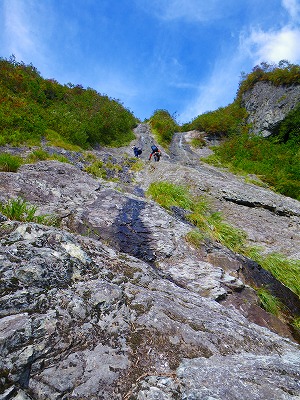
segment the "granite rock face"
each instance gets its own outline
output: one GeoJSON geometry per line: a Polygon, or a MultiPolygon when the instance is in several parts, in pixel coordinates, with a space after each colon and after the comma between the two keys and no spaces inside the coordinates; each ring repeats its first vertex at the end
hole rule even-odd
{"type": "Polygon", "coordinates": [[[252,88],[243,94],[242,100],[242,104],[248,112],[249,116],[247,122],[252,125],[251,131],[255,134],[261,133],[264,137],[270,136],[277,126],[285,117],[300,101],[300,85],[294,85],[288,86],[286,85],[276,86],[269,82],[257,82],[252,88]]]}
{"type": "MultiPolygon", "coordinates": [[[[143,194],[151,182],[159,180],[188,183],[195,194],[207,195],[215,209],[222,212],[231,223],[245,229],[254,244],[265,244],[267,252],[275,249],[296,258],[300,243],[299,230],[300,206],[298,202],[246,183],[240,178],[200,163],[196,153],[190,149],[183,134],[174,136],[173,155],[163,154],[160,163],[146,163],[141,171],[124,183],[109,182],[94,178],[81,170],[81,166],[48,161],[22,166],[17,173],[0,173],[0,201],[20,196],[38,207],[38,212],[57,215],[61,221],[61,228],[11,221],[0,214],[0,399],[24,400],[169,399],[285,399],[290,400],[300,398],[300,347],[285,323],[262,309],[253,286],[267,285],[288,300],[285,305],[296,314],[299,310],[299,299],[256,264],[212,241],[207,241],[198,249],[186,242],[185,236],[193,227],[186,221],[183,210],[175,208],[169,213],[143,194]]],[[[136,130],[137,142],[149,145],[154,141],[147,125],[141,125],[136,130]]],[[[119,157],[132,151],[128,148],[112,149],[113,157],[119,157]]],[[[141,159],[148,156],[146,149],[141,159]]]]}
{"type": "Polygon", "coordinates": [[[292,399],[300,395],[299,376],[300,359],[299,345],[251,322],[235,310],[224,307],[212,299],[201,296],[196,292],[179,286],[167,277],[162,277],[159,271],[138,259],[116,252],[97,241],[40,225],[8,222],[1,226],[1,309],[0,330],[2,399],[112,399],[200,398],[205,395],[234,399],[239,390],[245,387],[248,377],[252,383],[247,388],[248,399],[266,398],[292,399]],[[278,393],[278,397],[265,397],[273,392],[278,393]]]}

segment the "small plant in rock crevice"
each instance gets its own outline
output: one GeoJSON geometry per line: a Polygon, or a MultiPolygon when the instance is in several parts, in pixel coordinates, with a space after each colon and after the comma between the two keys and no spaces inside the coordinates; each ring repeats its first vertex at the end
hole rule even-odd
{"type": "Polygon", "coordinates": [[[293,327],[300,331],[300,316],[299,316],[295,318],[294,319],[292,323],[293,327]]]}
{"type": "Polygon", "coordinates": [[[263,288],[260,288],[256,289],[256,293],[257,293],[261,303],[261,305],[266,311],[271,313],[276,316],[280,316],[281,313],[284,308],[284,306],[279,299],[271,294],[268,289],[261,287],[263,288]]]}
{"type": "Polygon", "coordinates": [[[36,215],[37,207],[29,204],[27,201],[19,197],[18,198],[10,199],[5,203],[0,202],[0,213],[1,213],[11,220],[15,220],[23,222],[33,222],[46,225],[59,226],[58,218],[50,215],[36,215]]]}

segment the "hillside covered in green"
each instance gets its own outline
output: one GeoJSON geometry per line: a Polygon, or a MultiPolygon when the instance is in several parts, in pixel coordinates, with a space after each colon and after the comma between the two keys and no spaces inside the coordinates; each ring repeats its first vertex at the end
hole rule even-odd
{"type": "MultiPolygon", "coordinates": [[[[132,129],[139,123],[134,114],[119,101],[100,94],[94,89],[71,84],[63,85],[52,79],[44,79],[33,65],[26,65],[22,62],[17,62],[13,56],[8,60],[0,57],[0,146],[7,144],[14,146],[23,144],[40,146],[42,138],[50,144],[70,149],[82,148],[86,149],[97,146],[120,146],[129,144],[135,137],[132,129]]],[[[159,109],[154,111],[148,122],[158,141],[167,151],[175,132],[194,130],[204,132],[206,136],[218,136],[221,140],[221,144],[214,148],[214,155],[205,160],[215,165],[229,167],[234,173],[256,174],[262,182],[274,190],[287,196],[300,200],[300,103],[294,107],[269,138],[250,134],[252,128],[247,122],[248,113],[242,105],[242,95],[258,82],[265,81],[277,85],[300,85],[300,67],[283,60],[278,65],[263,63],[256,67],[248,74],[243,73],[234,102],[225,107],[196,116],[191,122],[183,125],[178,124],[175,117],[166,110],[159,109]]],[[[200,134],[198,141],[194,140],[192,144],[199,147],[206,143],[200,134]]]]}
{"type": "Polygon", "coordinates": [[[247,111],[242,106],[242,97],[244,93],[252,88],[258,81],[271,82],[274,86],[285,85],[300,85],[300,66],[291,64],[283,59],[278,65],[263,63],[255,67],[248,75],[243,73],[235,101],[227,106],[198,116],[190,123],[183,126],[185,131],[192,130],[204,131],[206,135],[216,135],[220,137],[222,143],[213,149],[214,155],[205,160],[217,166],[225,166],[235,173],[248,174],[255,174],[267,185],[279,193],[300,200],[300,103],[293,109],[276,128],[271,136],[267,138],[251,134],[251,127],[247,122],[247,111]]]}
{"type": "Polygon", "coordinates": [[[8,60],[0,58],[0,145],[8,144],[17,145],[24,143],[34,145],[39,145],[42,137],[57,145],[75,145],[85,148],[98,144],[106,146],[117,146],[131,141],[134,137],[132,130],[137,122],[133,114],[118,101],[101,94],[91,88],[84,89],[81,85],[75,85],[71,84],[63,85],[52,79],[44,79],[33,65],[26,65],[22,62],[17,62],[13,56],[8,60]]]}

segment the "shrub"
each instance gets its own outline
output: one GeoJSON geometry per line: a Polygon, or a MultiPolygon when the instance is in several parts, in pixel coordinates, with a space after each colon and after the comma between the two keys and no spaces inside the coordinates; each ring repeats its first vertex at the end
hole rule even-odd
{"type": "Polygon", "coordinates": [[[218,134],[219,135],[230,135],[231,133],[241,129],[248,130],[246,126],[243,126],[247,113],[245,109],[241,107],[238,102],[234,102],[225,107],[221,107],[214,111],[211,111],[198,116],[191,123],[184,125],[184,130],[194,130],[203,131],[207,134],[212,135],[218,134]]]}
{"type": "Polygon", "coordinates": [[[252,88],[257,82],[262,81],[270,82],[275,85],[283,85],[300,84],[300,66],[289,63],[287,60],[282,60],[277,64],[270,64],[266,62],[262,62],[260,65],[256,65],[249,74],[243,74],[241,82],[240,82],[237,96],[240,100],[243,93],[252,88]]]}
{"type": "Polygon", "coordinates": [[[277,143],[271,138],[269,140],[258,136],[240,135],[236,134],[222,141],[220,145],[213,148],[215,154],[201,160],[215,165],[228,167],[233,173],[250,174],[255,174],[259,176],[260,180],[276,191],[284,195],[298,199],[300,199],[300,151],[297,146],[293,146],[288,143],[284,144],[277,143]]]}
{"type": "Polygon", "coordinates": [[[199,133],[199,134],[191,139],[191,145],[196,148],[201,148],[205,146],[206,146],[206,142],[203,136],[203,134],[199,133]]]}
{"type": "Polygon", "coordinates": [[[288,143],[292,146],[299,146],[300,142],[300,102],[296,108],[289,112],[288,114],[281,123],[278,129],[276,136],[276,141],[280,143],[288,143]]]}
{"type": "Polygon", "coordinates": [[[49,143],[51,145],[57,147],[61,147],[67,150],[74,151],[80,151],[81,147],[72,143],[70,143],[67,139],[63,137],[58,133],[57,132],[50,129],[46,129],[45,134],[45,138],[49,143]]]}
{"type": "Polygon", "coordinates": [[[180,131],[180,128],[174,119],[169,113],[168,111],[164,110],[156,110],[150,119],[150,125],[153,131],[156,136],[158,142],[163,146],[168,146],[171,142],[174,133],[180,131]]]}
{"type": "Polygon", "coordinates": [[[2,100],[0,104],[0,146],[5,144],[18,145],[24,143],[32,145],[39,145],[42,138],[45,135],[58,146],[78,146],[85,149],[97,144],[109,146],[120,146],[128,143],[135,138],[132,130],[136,125],[137,120],[132,113],[117,100],[101,95],[91,88],[84,89],[81,85],[60,85],[57,81],[42,78],[37,70],[31,65],[29,66],[18,62],[13,58],[6,60],[0,57],[0,96],[2,100]]]}
{"type": "Polygon", "coordinates": [[[0,153],[0,171],[11,172],[16,172],[21,165],[23,164],[23,160],[21,157],[9,154],[10,153],[0,153]]]}

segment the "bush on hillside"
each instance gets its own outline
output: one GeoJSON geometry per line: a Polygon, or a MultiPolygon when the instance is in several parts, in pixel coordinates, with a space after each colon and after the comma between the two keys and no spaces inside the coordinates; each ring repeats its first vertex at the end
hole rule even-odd
{"type": "Polygon", "coordinates": [[[194,130],[203,131],[207,134],[212,135],[218,134],[219,135],[228,135],[240,129],[246,130],[248,128],[244,126],[244,122],[247,116],[246,110],[240,106],[238,102],[235,102],[225,107],[221,107],[214,111],[208,112],[198,116],[190,123],[183,126],[184,131],[194,130]]]}
{"type": "Polygon", "coordinates": [[[266,62],[262,62],[260,65],[256,65],[249,74],[242,73],[242,78],[239,87],[238,91],[237,96],[240,99],[243,93],[252,88],[257,82],[262,81],[270,82],[277,86],[281,85],[285,85],[300,84],[300,66],[290,63],[286,60],[282,60],[277,64],[270,64],[266,62]]]}
{"type": "Polygon", "coordinates": [[[275,133],[275,138],[276,142],[281,143],[288,143],[292,146],[299,146],[300,142],[300,102],[296,108],[289,113],[281,123],[278,129],[278,132],[275,133]]]}
{"type": "Polygon", "coordinates": [[[123,106],[119,101],[100,94],[91,88],[84,89],[81,85],[62,85],[52,79],[44,79],[32,65],[26,65],[22,62],[17,62],[13,56],[8,60],[0,58],[0,95],[3,100],[0,104],[0,145],[6,144],[17,145],[24,143],[35,145],[39,144],[46,131],[56,132],[57,136],[61,137],[62,141],[85,148],[98,144],[108,146],[119,146],[129,143],[134,137],[132,130],[136,125],[137,120],[130,111],[123,106]]]}
{"type": "Polygon", "coordinates": [[[158,109],[160,110],[156,110],[150,119],[150,125],[156,136],[159,143],[164,146],[168,146],[171,142],[173,136],[175,132],[177,132],[181,130],[174,118],[170,114],[167,110],[158,109]]]}
{"type": "Polygon", "coordinates": [[[251,136],[246,134],[242,135],[235,135],[223,141],[219,146],[214,148],[214,156],[206,159],[208,162],[229,167],[234,172],[241,173],[254,174],[258,175],[262,181],[266,183],[276,191],[284,195],[300,200],[300,152],[299,147],[290,145],[288,142],[285,144],[275,143],[272,138],[268,139],[257,136],[251,136]]]}

